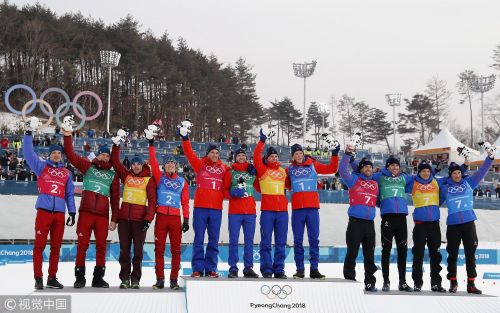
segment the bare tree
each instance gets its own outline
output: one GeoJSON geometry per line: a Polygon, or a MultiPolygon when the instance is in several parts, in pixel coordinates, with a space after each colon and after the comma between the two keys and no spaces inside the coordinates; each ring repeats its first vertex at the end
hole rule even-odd
{"type": "Polygon", "coordinates": [[[434,76],[428,81],[427,86],[425,93],[433,104],[436,112],[436,127],[433,132],[437,134],[441,130],[440,127],[441,122],[445,119],[446,114],[449,107],[447,101],[451,97],[451,92],[447,88],[447,82],[440,79],[438,75],[434,76]]]}

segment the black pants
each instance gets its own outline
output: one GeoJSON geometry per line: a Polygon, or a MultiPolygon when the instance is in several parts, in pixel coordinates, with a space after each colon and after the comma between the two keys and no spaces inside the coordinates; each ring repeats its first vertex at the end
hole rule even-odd
{"type": "Polygon", "coordinates": [[[423,274],[422,270],[425,248],[426,243],[428,248],[430,261],[430,266],[431,286],[441,285],[442,279],[440,275],[441,267],[440,263],[442,259],[442,256],[439,250],[441,243],[441,234],[439,221],[435,221],[431,222],[424,222],[415,224],[413,231],[413,246],[412,251],[413,255],[412,278],[416,286],[423,286],[423,274]]]}
{"type": "Polygon", "coordinates": [[[364,261],[365,276],[364,283],[374,285],[376,281],[374,274],[377,270],[377,268],[374,262],[375,236],[374,222],[371,220],[367,220],[350,217],[346,233],[347,252],[344,263],[343,271],[345,279],[355,280],[356,275],[355,268],[360,244],[362,244],[363,257],[364,261]]]}
{"type": "Polygon", "coordinates": [[[118,232],[120,243],[120,251],[119,262],[121,266],[119,277],[122,281],[130,279],[134,282],[140,282],[142,274],[143,246],[145,241],[146,233],[142,229],[142,221],[123,220],[119,220],[118,227],[118,232]],[[133,242],[134,254],[131,261],[131,248],[133,242]]]}
{"type": "Polygon", "coordinates": [[[448,265],[448,270],[447,279],[456,278],[457,274],[457,260],[460,243],[463,242],[464,250],[466,261],[466,269],[468,278],[474,278],[477,276],[476,267],[475,253],[478,244],[478,240],[474,221],[472,221],[467,223],[454,225],[448,225],[446,234],[447,242],[447,246],[446,248],[448,255],[447,261],[448,265]]]}
{"type": "Polygon", "coordinates": [[[406,215],[402,214],[386,214],[382,216],[381,231],[382,255],[381,262],[384,281],[389,281],[389,268],[393,237],[395,239],[397,251],[397,263],[399,275],[399,281],[402,282],[406,280],[406,269],[407,247],[407,226],[406,215]]]}

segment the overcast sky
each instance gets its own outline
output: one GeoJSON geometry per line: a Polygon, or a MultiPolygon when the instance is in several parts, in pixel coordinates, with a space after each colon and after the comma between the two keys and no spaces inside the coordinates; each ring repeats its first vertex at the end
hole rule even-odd
{"type": "MultiPolygon", "coordinates": [[[[182,36],[192,48],[215,54],[222,63],[234,63],[241,55],[252,65],[257,76],[257,91],[262,104],[267,106],[270,101],[288,95],[302,112],[303,81],[293,76],[292,63],[317,60],[316,72],[307,81],[307,101],[328,102],[331,96],[338,98],[345,93],[374,106],[378,106],[389,112],[384,95],[391,92],[401,92],[405,98],[425,90],[426,83],[434,74],[447,81],[454,94],[450,100],[451,116],[468,125],[469,112],[467,105],[459,105],[459,96],[456,92],[457,73],[469,68],[483,75],[499,74],[491,68],[493,50],[500,42],[500,0],[381,0],[377,1],[299,0],[124,0],[119,1],[91,0],[44,0],[40,2],[59,14],[81,11],[83,15],[101,19],[109,25],[130,14],[140,22],[144,30],[150,29],[158,36],[167,31],[172,39],[182,36]]],[[[477,100],[477,111],[473,116],[479,124],[479,100],[477,100]]],[[[21,6],[36,1],[10,1],[21,6]]],[[[492,99],[499,89],[498,84],[489,94],[492,99]]]]}

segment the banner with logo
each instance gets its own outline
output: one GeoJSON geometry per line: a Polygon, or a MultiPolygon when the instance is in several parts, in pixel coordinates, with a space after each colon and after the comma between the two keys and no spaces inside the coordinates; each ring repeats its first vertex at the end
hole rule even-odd
{"type": "Polygon", "coordinates": [[[196,279],[186,278],[186,295],[187,309],[189,313],[223,312],[305,312],[324,313],[340,312],[344,313],[355,312],[364,312],[368,311],[363,298],[363,285],[359,283],[337,279],[328,279],[324,281],[313,280],[250,280],[218,279],[215,285],[212,279],[196,279]],[[202,301],[202,299],[210,299],[210,301],[202,301]]]}

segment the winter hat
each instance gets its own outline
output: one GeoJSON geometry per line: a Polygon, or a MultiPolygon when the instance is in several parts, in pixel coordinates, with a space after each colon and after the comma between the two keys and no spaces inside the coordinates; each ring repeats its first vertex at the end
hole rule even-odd
{"type": "Polygon", "coordinates": [[[362,159],[358,164],[358,172],[360,172],[363,167],[368,165],[373,167],[373,163],[370,160],[366,159],[362,159]]]}
{"type": "Polygon", "coordinates": [[[242,153],[246,155],[246,151],[242,148],[241,147],[237,149],[236,149],[234,153],[234,156],[238,156],[237,155],[242,153]]]}
{"type": "Polygon", "coordinates": [[[303,149],[301,145],[299,144],[295,144],[291,146],[291,154],[293,158],[294,153],[298,151],[302,151],[303,153],[303,149]]]}
{"type": "Polygon", "coordinates": [[[461,171],[461,169],[459,165],[457,163],[453,162],[449,165],[448,169],[449,175],[450,177],[451,175],[454,171],[461,171]]]}
{"type": "Polygon", "coordinates": [[[396,165],[400,166],[400,164],[399,160],[392,155],[390,156],[389,157],[386,162],[386,166],[384,167],[388,168],[391,164],[398,164],[396,165]]]}
{"type": "Polygon", "coordinates": [[[207,155],[211,152],[209,151],[215,150],[219,151],[219,149],[217,145],[213,143],[209,143],[206,151],[206,155],[207,155]]]}
{"type": "Polygon", "coordinates": [[[176,159],[175,159],[174,155],[170,154],[164,156],[162,161],[164,165],[165,164],[169,162],[177,163],[176,159]]]}
{"type": "Polygon", "coordinates": [[[279,155],[278,154],[278,153],[276,149],[274,147],[270,146],[271,147],[268,147],[266,151],[265,158],[266,159],[273,154],[279,155]]]}
{"type": "Polygon", "coordinates": [[[103,153],[107,153],[109,155],[111,154],[110,151],[109,147],[106,145],[101,146],[98,150],[97,156],[98,155],[103,154],[103,153]]]}
{"type": "Polygon", "coordinates": [[[63,149],[62,146],[58,145],[51,145],[49,149],[49,155],[54,151],[61,151],[59,152],[63,153],[63,149]]]}
{"type": "Polygon", "coordinates": [[[418,172],[416,173],[420,174],[421,171],[425,169],[427,169],[431,171],[432,171],[432,169],[431,165],[424,161],[422,162],[418,165],[418,172]]]}
{"type": "Polygon", "coordinates": [[[136,154],[131,160],[131,164],[138,163],[141,165],[145,164],[144,163],[143,160],[140,156],[136,154]]]}

